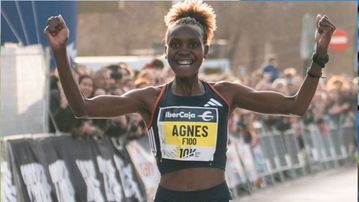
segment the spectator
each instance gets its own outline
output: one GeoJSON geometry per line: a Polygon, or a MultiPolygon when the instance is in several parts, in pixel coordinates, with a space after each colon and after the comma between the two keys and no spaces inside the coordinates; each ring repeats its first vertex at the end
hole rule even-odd
{"type": "MultiPolygon", "coordinates": [[[[93,120],[87,119],[80,119],[77,123],[74,130],[72,131],[73,135],[78,136],[89,136],[102,137],[104,132],[98,127],[94,124],[93,120]]],[[[94,86],[93,88],[94,83],[93,78],[88,75],[83,75],[79,77],[79,88],[84,97],[89,98],[93,97],[94,93],[94,86]]]]}
{"type": "Polygon", "coordinates": [[[271,74],[268,72],[263,72],[262,77],[262,78],[259,82],[255,87],[256,90],[265,91],[267,91],[272,90],[271,79],[271,74]]]}
{"type": "Polygon", "coordinates": [[[86,98],[90,98],[93,97],[94,93],[94,82],[92,78],[88,75],[83,75],[79,77],[79,87],[82,93],[86,98]]]}
{"type": "Polygon", "coordinates": [[[151,85],[151,81],[149,79],[139,78],[135,81],[135,88],[143,88],[147,86],[150,86],[151,85]]]}
{"type": "Polygon", "coordinates": [[[115,64],[116,65],[111,65],[107,66],[107,69],[110,73],[109,89],[107,90],[112,91],[117,88],[122,86],[122,82],[121,84],[122,78],[122,72],[119,65],[115,64]]]}
{"type": "Polygon", "coordinates": [[[145,122],[144,122],[139,114],[135,113],[127,115],[129,116],[128,129],[128,133],[129,139],[134,139],[138,138],[143,137],[147,134],[145,122]]]}
{"type": "Polygon", "coordinates": [[[162,60],[156,58],[155,57],[152,61],[144,66],[144,69],[153,69],[161,71],[164,69],[164,62],[163,64],[162,60]]]}
{"type": "Polygon", "coordinates": [[[267,63],[268,64],[265,64],[262,68],[262,73],[269,73],[271,75],[270,80],[270,82],[272,82],[276,79],[277,79],[279,75],[279,71],[277,66],[277,62],[275,57],[269,57],[267,63]]]}
{"type": "Polygon", "coordinates": [[[75,137],[103,137],[104,132],[95,126],[94,125],[91,119],[80,119],[77,123],[75,127],[72,131],[72,135],[75,137]]]}
{"type": "Polygon", "coordinates": [[[106,130],[105,133],[107,136],[114,137],[118,137],[129,134],[128,133],[128,118],[129,120],[128,116],[120,116],[116,118],[110,120],[109,125],[106,130]]]}
{"type": "Polygon", "coordinates": [[[57,77],[53,76],[52,75],[53,80],[56,80],[57,88],[53,87],[53,88],[50,92],[49,99],[50,103],[49,104],[50,111],[49,126],[49,132],[54,133],[58,130],[59,132],[70,133],[75,126],[77,120],[74,116],[69,106],[61,85],[57,77]]]}
{"type": "Polygon", "coordinates": [[[108,69],[106,68],[102,68],[95,72],[94,77],[94,83],[96,88],[101,88],[105,90],[106,91],[108,91],[110,86],[110,73],[108,69]]]}
{"type": "Polygon", "coordinates": [[[328,111],[330,116],[333,121],[332,123],[340,124],[340,119],[342,114],[347,112],[347,111],[350,107],[349,102],[346,98],[345,93],[344,95],[343,81],[338,77],[334,77],[329,81],[328,82],[328,88],[332,90],[329,91],[330,101],[328,105],[328,111]]]}
{"type": "Polygon", "coordinates": [[[279,92],[283,94],[289,94],[289,92],[287,82],[286,80],[282,78],[280,78],[276,79],[272,84],[272,87],[270,88],[275,89],[279,92]]]}
{"type": "Polygon", "coordinates": [[[296,69],[293,67],[289,67],[285,69],[284,69],[283,73],[285,81],[286,79],[286,83],[288,90],[288,94],[290,95],[294,95],[299,88],[300,82],[302,79],[297,73],[296,69]]]}

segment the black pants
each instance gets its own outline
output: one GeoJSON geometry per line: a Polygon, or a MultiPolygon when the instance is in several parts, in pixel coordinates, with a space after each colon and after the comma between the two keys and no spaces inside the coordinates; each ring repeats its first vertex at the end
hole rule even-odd
{"type": "Polygon", "coordinates": [[[172,191],[160,186],[158,187],[154,201],[155,202],[227,202],[232,199],[230,191],[225,181],[222,183],[214,187],[208,189],[196,191],[172,191]]]}

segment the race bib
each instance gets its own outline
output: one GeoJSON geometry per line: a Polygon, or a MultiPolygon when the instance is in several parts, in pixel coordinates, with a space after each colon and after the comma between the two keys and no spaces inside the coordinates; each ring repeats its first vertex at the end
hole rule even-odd
{"type": "Polygon", "coordinates": [[[158,128],[161,147],[162,158],[175,160],[188,161],[212,161],[216,149],[218,120],[218,109],[216,108],[200,107],[176,106],[174,107],[168,107],[160,108],[158,119],[158,128]]]}

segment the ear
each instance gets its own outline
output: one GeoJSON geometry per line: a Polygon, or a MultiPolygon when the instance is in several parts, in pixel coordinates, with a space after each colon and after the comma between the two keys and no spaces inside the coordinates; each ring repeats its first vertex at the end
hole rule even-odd
{"type": "Polygon", "coordinates": [[[204,50],[204,58],[206,58],[209,50],[209,45],[205,45],[204,50]]]}
{"type": "Polygon", "coordinates": [[[166,44],[164,48],[165,50],[165,57],[167,60],[167,50],[168,48],[166,44]]]}

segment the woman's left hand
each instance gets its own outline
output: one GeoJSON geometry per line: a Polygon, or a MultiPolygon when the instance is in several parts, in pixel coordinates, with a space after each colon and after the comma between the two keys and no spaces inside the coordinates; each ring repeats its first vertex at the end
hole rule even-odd
{"type": "Polygon", "coordinates": [[[326,15],[321,16],[323,15],[318,14],[317,16],[316,23],[317,28],[315,36],[316,41],[317,45],[316,52],[319,56],[323,56],[323,57],[327,55],[327,51],[332,35],[336,28],[335,26],[329,19],[326,15]]]}

